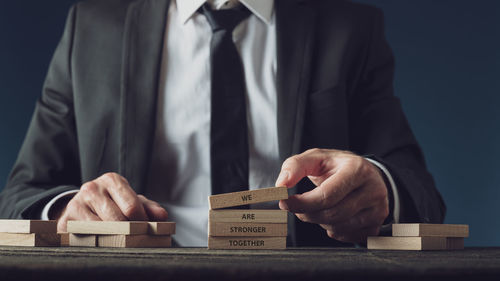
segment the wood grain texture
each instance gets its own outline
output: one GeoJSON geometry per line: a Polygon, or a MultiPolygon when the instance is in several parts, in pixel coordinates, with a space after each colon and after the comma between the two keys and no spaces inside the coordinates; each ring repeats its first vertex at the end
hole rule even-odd
{"type": "Polygon", "coordinates": [[[0,245],[5,246],[16,246],[39,247],[60,247],[60,236],[56,233],[25,233],[21,234],[15,233],[0,233],[0,245]]]}
{"type": "Polygon", "coordinates": [[[464,238],[456,237],[449,238],[445,237],[368,237],[367,249],[390,250],[456,250],[463,249],[464,243],[464,238]]]}
{"type": "Polygon", "coordinates": [[[69,234],[69,246],[74,247],[97,247],[97,235],[77,234],[71,234],[73,233],[69,234]]]}
{"type": "Polygon", "coordinates": [[[8,220],[2,219],[0,222],[0,232],[3,233],[57,233],[57,221],[53,220],[49,221],[37,220],[8,220]]]}
{"type": "Polygon", "coordinates": [[[171,236],[145,235],[98,235],[98,246],[101,247],[124,248],[164,248],[171,247],[172,243],[171,236]]]}
{"type": "Polygon", "coordinates": [[[148,222],[148,234],[153,235],[171,235],[175,234],[176,226],[175,222],[148,222]]]}
{"type": "Polygon", "coordinates": [[[426,236],[439,237],[469,237],[469,225],[443,224],[427,224],[411,223],[409,224],[392,224],[392,235],[400,237],[422,237],[426,236]]]}
{"type": "Polygon", "coordinates": [[[60,246],[63,247],[69,247],[69,233],[58,233],[60,236],[60,246]]]}
{"type": "Polygon", "coordinates": [[[208,237],[208,249],[233,249],[235,250],[240,249],[286,249],[286,237],[208,237]]]}
{"type": "Polygon", "coordinates": [[[146,234],[148,231],[148,222],[138,221],[68,221],[67,226],[67,230],[69,233],[80,234],[102,234],[117,235],[121,234],[125,235],[129,235],[146,234]]]}
{"type": "Polygon", "coordinates": [[[287,223],[288,212],[284,210],[251,210],[209,210],[209,222],[231,222],[235,223],[239,222],[243,222],[250,223],[248,222],[259,223],[287,223]]]}
{"type": "Polygon", "coordinates": [[[282,236],[287,236],[287,224],[279,223],[229,223],[209,222],[208,236],[228,236],[233,237],[237,236],[250,237],[256,236],[265,237],[275,236],[273,237],[282,236]]]}
{"type": "Polygon", "coordinates": [[[210,209],[218,209],[237,206],[248,205],[258,203],[287,199],[288,197],[288,192],[286,187],[271,187],[269,188],[265,188],[254,190],[245,191],[230,193],[221,194],[209,196],[209,205],[210,209]]]}

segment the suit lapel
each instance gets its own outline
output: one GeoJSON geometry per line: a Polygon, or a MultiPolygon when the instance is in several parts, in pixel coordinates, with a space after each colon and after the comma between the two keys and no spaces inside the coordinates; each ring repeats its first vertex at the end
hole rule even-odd
{"type": "Polygon", "coordinates": [[[119,161],[119,169],[121,174],[129,180],[130,184],[138,193],[142,191],[147,180],[147,172],[149,168],[153,143],[156,119],[156,107],[164,34],[168,9],[170,0],[140,0],[130,4],[127,14],[125,25],[121,83],[121,120],[120,125],[121,137],[119,161]]]}
{"type": "MultiPolygon", "coordinates": [[[[314,23],[314,11],[310,5],[311,1],[287,0],[276,0],[275,4],[277,39],[277,56],[278,61],[277,76],[278,109],[277,118],[279,153],[282,162],[291,155],[300,152],[307,94],[309,84],[310,68],[312,50],[314,23]]],[[[288,225],[288,230],[290,234],[290,242],[292,246],[297,246],[297,239],[295,219],[291,214],[288,225]]],[[[289,194],[294,194],[298,191],[294,188],[289,191],[289,194]]]]}
{"type": "Polygon", "coordinates": [[[314,10],[311,6],[312,1],[300,0],[276,0],[275,4],[277,37],[277,56],[278,61],[277,74],[278,109],[277,117],[278,127],[278,134],[279,152],[281,160],[284,160],[291,155],[300,152],[302,131],[304,120],[306,100],[309,83],[311,57],[312,53],[314,22],[314,10]]]}

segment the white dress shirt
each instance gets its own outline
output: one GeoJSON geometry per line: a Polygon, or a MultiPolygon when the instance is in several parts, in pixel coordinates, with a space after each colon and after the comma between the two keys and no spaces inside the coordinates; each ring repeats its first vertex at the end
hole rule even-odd
{"type": "MultiPolygon", "coordinates": [[[[173,0],[169,9],[161,64],[160,83],[157,110],[157,120],[149,182],[144,191],[145,196],[162,204],[168,212],[170,221],[175,221],[177,225],[175,240],[181,246],[207,246],[208,201],[207,197],[211,194],[210,139],[211,94],[210,67],[210,42],[212,31],[204,15],[196,12],[207,0],[173,0]]],[[[233,39],[243,62],[247,92],[247,108],[249,147],[249,189],[273,186],[282,166],[279,157],[277,129],[277,92],[276,79],[277,67],[276,30],[273,0],[208,0],[214,9],[232,8],[240,3],[245,6],[253,13],[236,27],[233,33],[233,39]]],[[[394,221],[399,222],[399,199],[396,187],[388,171],[378,162],[370,160],[386,174],[394,194],[394,221]]],[[[71,192],[55,197],[44,209],[42,218],[47,219],[48,210],[59,197],[68,196],[71,192]]],[[[265,207],[277,208],[277,205],[265,207]]]]}

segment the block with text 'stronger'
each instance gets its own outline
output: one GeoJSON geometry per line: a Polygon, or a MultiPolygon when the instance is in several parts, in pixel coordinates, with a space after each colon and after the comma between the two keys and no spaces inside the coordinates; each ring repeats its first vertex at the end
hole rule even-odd
{"type": "Polygon", "coordinates": [[[211,210],[218,209],[239,206],[265,202],[281,200],[288,199],[288,191],[286,187],[272,187],[268,188],[264,188],[260,189],[228,193],[209,196],[209,206],[211,210]]]}
{"type": "Polygon", "coordinates": [[[209,236],[243,237],[287,237],[287,223],[235,223],[215,222],[209,221],[209,236]]]}

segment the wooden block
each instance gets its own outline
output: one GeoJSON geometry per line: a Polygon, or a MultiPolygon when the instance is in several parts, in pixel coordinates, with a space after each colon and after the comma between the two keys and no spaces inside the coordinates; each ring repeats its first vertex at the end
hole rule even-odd
{"type": "Polygon", "coordinates": [[[283,210],[248,210],[209,210],[209,222],[241,222],[266,223],[287,223],[288,212],[283,210]]]}
{"type": "Polygon", "coordinates": [[[69,234],[69,246],[74,247],[97,247],[97,235],[77,234],[71,234],[73,233],[69,234]]]}
{"type": "Polygon", "coordinates": [[[286,249],[286,237],[208,237],[208,248],[211,249],[286,249]]]}
{"type": "Polygon", "coordinates": [[[3,233],[57,233],[57,221],[53,220],[49,221],[39,220],[0,220],[0,232],[3,233]]]}
{"type": "Polygon", "coordinates": [[[245,191],[230,193],[221,194],[209,196],[209,205],[210,209],[217,209],[237,206],[246,205],[264,202],[288,199],[288,192],[286,187],[271,187],[269,188],[265,188],[254,190],[245,191]]]}
{"type": "Polygon", "coordinates": [[[80,234],[102,234],[119,235],[117,234],[129,235],[146,234],[148,231],[148,222],[139,221],[135,222],[131,221],[68,221],[67,226],[67,230],[69,233],[80,234]]]}
{"type": "Polygon", "coordinates": [[[148,225],[148,234],[153,235],[170,235],[175,234],[176,225],[175,222],[149,222],[148,225]]]}
{"type": "Polygon", "coordinates": [[[422,237],[426,236],[439,237],[469,237],[469,225],[438,224],[428,224],[411,223],[407,224],[392,224],[392,236],[413,237],[422,237]]]}
{"type": "Polygon", "coordinates": [[[447,250],[463,250],[464,248],[464,238],[462,237],[448,237],[447,240],[447,250]]]}
{"type": "Polygon", "coordinates": [[[454,237],[450,238],[444,237],[368,237],[368,242],[367,249],[392,250],[452,250],[463,249],[463,238],[458,238],[454,237]]]}
{"type": "Polygon", "coordinates": [[[101,247],[126,248],[162,248],[171,247],[171,236],[145,235],[98,235],[98,246],[101,247]]]}
{"type": "Polygon", "coordinates": [[[279,223],[229,223],[209,222],[208,236],[226,236],[233,237],[238,236],[238,237],[242,236],[251,237],[255,236],[266,237],[272,236],[277,237],[287,236],[287,224],[279,223]]]}
{"type": "Polygon", "coordinates": [[[60,246],[60,236],[56,233],[25,233],[21,234],[15,233],[0,233],[0,246],[19,246],[42,247],[56,247],[60,246]]]}
{"type": "Polygon", "coordinates": [[[69,233],[58,233],[60,236],[60,246],[63,247],[69,247],[69,233]]]}

